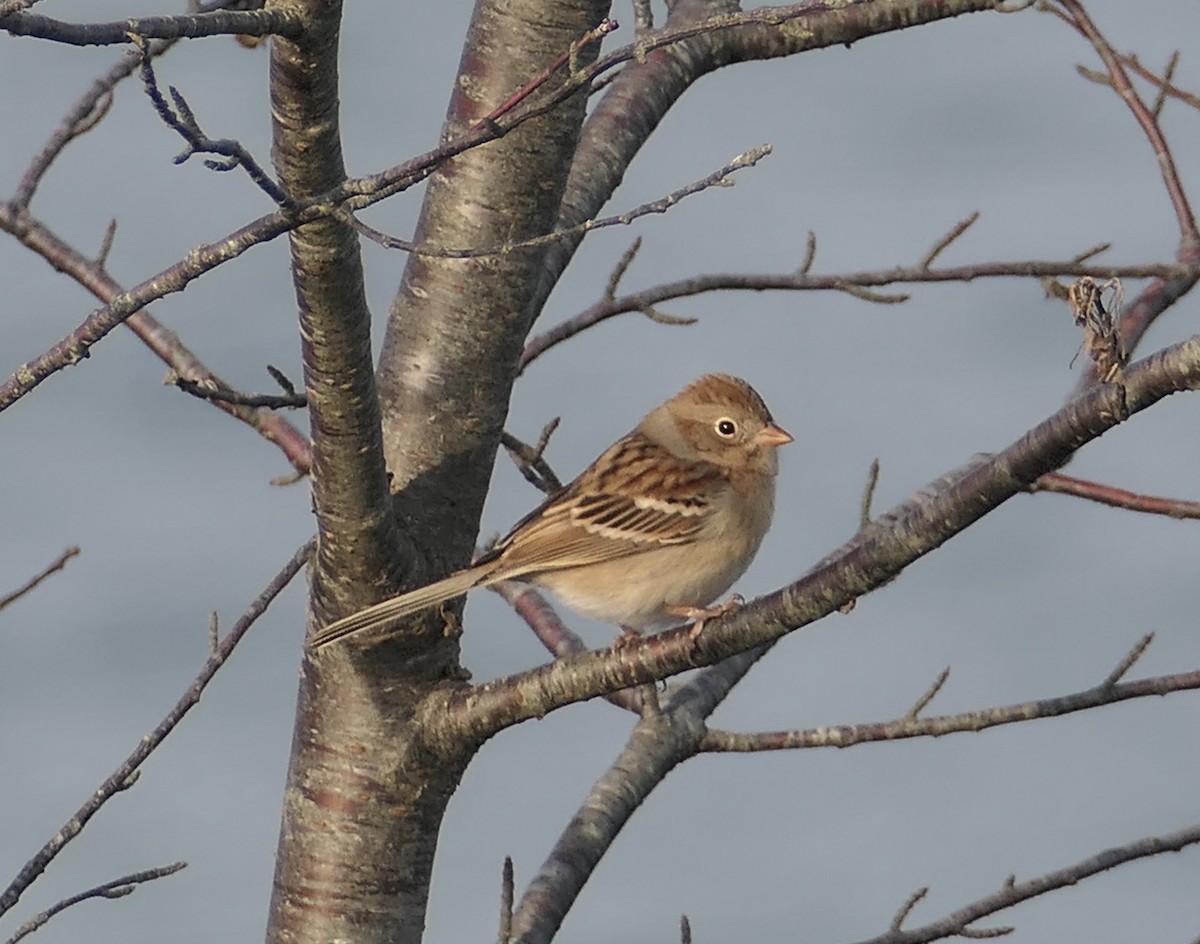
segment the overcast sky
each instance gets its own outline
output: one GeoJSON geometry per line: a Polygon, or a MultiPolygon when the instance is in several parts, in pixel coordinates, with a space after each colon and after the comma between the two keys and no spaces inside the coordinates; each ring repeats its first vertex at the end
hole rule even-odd
{"type": "MultiPolygon", "coordinates": [[[[810,229],[820,240],[814,271],[830,273],[914,263],[955,221],[978,209],[981,221],[942,258],[947,263],[1070,256],[1106,240],[1109,262],[1169,261],[1178,237],[1152,151],[1115,95],[1074,73],[1095,54],[1057,19],[1031,11],[1015,15],[981,14],[778,62],[731,67],[689,91],[633,165],[609,210],[624,210],[705,176],[745,149],[770,142],[775,153],[728,188],[695,196],[665,215],[592,235],[545,309],[543,328],[592,303],[635,234],[645,241],[625,288],[714,271],[790,272],[800,261],[810,229]]],[[[129,332],[118,332],[0,417],[0,595],[72,545],[84,550],[62,575],[0,615],[0,883],[5,883],[173,704],[205,659],[210,610],[228,626],[313,530],[307,485],[271,486],[288,464],[253,432],[161,382],[165,369],[129,332]]],[[[699,941],[851,941],[881,933],[914,888],[932,887],[911,920],[922,924],[996,889],[1011,873],[1024,880],[1121,843],[1196,823],[1200,698],[1188,694],[975,735],[830,751],[698,758],[677,770],[632,820],[566,923],[564,941],[673,941],[685,912],[699,941]]],[[[561,414],[548,458],[569,477],[661,400],[708,369],[741,374],[756,386],[797,442],[784,451],[776,525],[740,589],[748,598],[788,583],[852,533],[870,460],[883,463],[875,506],[884,509],[979,452],[997,451],[1059,407],[1079,375],[1069,367],[1080,341],[1067,310],[1030,279],[914,287],[907,305],[881,306],[838,294],[715,294],[661,306],[701,322],[677,329],[628,314],[546,354],[517,384],[508,429],[528,439],[561,414]]],[[[735,731],[884,720],[900,716],[946,665],[953,674],[930,711],[945,713],[1068,693],[1097,684],[1145,631],[1159,634],[1134,677],[1197,668],[1200,527],[1044,495],[1019,497],[873,595],[782,642],[713,719],[735,731]]],[[[86,902],[52,921],[40,942],[255,941],[265,923],[304,625],[300,580],[255,627],[191,716],[21,902],[18,922],[61,897],[125,873],[184,859],[191,868],[118,902],[86,902]]],[[[445,820],[428,921],[430,942],[494,941],[501,860],[514,856],[520,888],[627,736],[632,718],[604,702],[579,705],[497,736],[472,763],[445,820]]],[[[271,208],[245,177],[170,162],[181,145],[129,81],[103,124],[62,155],[32,210],[81,251],[95,252],[110,217],[120,221],[109,269],[130,286],[271,208]]],[[[355,176],[388,167],[436,143],[471,4],[351,3],[343,39],[343,127],[348,170],[355,176]]],[[[270,390],[267,362],[301,378],[286,240],[256,248],[152,308],[214,370],[240,389],[270,390]]],[[[1016,924],[1021,942],[1191,940],[1200,934],[1200,849],[1108,873],[986,924],[1016,924]]],[[[0,194],[7,194],[72,100],[122,52],[0,37],[0,194]]],[[[1180,394],[1083,449],[1071,473],[1152,494],[1200,499],[1196,398],[1180,394]]],[[[268,162],[267,55],[220,38],[183,43],[160,63],[160,81],[180,88],[210,135],[237,138],[268,162]]],[[[0,238],[0,375],[42,352],[84,319],[96,302],[8,237],[0,238]]],[[[1158,67],[1184,42],[1179,84],[1200,91],[1200,7],[1189,0],[1093,0],[1087,5],[1115,45],[1158,67]]],[[[462,657],[478,680],[541,664],[547,656],[496,596],[476,594],[469,605],[462,657]]],[[[484,516],[483,534],[506,530],[539,497],[503,459],[484,516]]],[[[1171,102],[1163,120],[1186,183],[1199,188],[1200,114],[1171,102]]],[[[363,249],[378,338],[405,259],[369,244],[363,249]]],[[[37,11],[75,20],[173,11],[142,0],[44,0],[37,11]]],[[[371,224],[408,236],[422,195],[414,191],[368,212],[371,224]]],[[[1152,330],[1143,353],[1194,333],[1196,303],[1189,297],[1152,330]]],[[[610,47],[631,41],[631,12],[618,6],[610,47]]],[[[607,645],[613,629],[572,619],[591,642],[607,645]]]]}

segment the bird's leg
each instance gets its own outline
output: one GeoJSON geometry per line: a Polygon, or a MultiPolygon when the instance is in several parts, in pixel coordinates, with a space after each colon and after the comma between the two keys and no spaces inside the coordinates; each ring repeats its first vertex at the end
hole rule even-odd
{"type": "Polygon", "coordinates": [[[614,641],[614,647],[618,649],[636,645],[643,639],[642,635],[637,629],[620,623],[621,635],[614,641]]]}
{"type": "Polygon", "coordinates": [[[707,620],[719,617],[735,611],[743,606],[745,602],[743,596],[734,593],[728,600],[714,606],[705,607],[677,606],[664,606],[664,611],[670,615],[692,620],[693,622],[688,634],[693,643],[701,633],[707,620]]]}

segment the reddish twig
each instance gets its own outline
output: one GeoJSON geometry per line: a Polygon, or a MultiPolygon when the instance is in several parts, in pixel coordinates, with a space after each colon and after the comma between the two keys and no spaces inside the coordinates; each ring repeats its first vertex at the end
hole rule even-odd
{"type": "Polygon", "coordinates": [[[1068,15],[1067,21],[1091,43],[1107,69],[1113,88],[1128,107],[1149,141],[1157,158],[1166,188],[1177,217],[1183,246],[1194,251],[1200,247],[1200,232],[1172,155],[1153,109],[1143,101],[1132,84],[1120,58],[1093,22],[1079,0],[1057,0],[1068,15]]]}
{"type": "Polygon", "coordinates": [[[9,605],[30,592],[51,575],[63,569],[69,560],[81,553],[80,548],[76,546],[67,548],[59,557],[21,587],[14,591],[0,598],[0,611],[9,605]]]}
{"type": "MultiPolygon", "coordinates": [[[[1193,212],[1178,174],[1173,156],[1160,127],[1156,108],[1147,105],[1135,91],[1123,66],[1125,59],[1117,54],[1099,32],[1077,0],[1062,0],[1060,7],[1048,2],[1040,7],[1065,22],[1090,42],[1104,63],[1108,74],[1102,77],[1083,69],[1085,77],[1106,83],[1119,94],[1148,138],[1159,164],[1168,195],[1176,214],[1180,233],[1180,242],[1176,257],[1180,262],[1191,263],[1200,259],[1200,241],[1193,212]]],[[[1126,309],[1117,327],[1125,351],[1132,353],[1149,326],[1195,285],[1197,278],[1194,274],[1182,276],[1156,276],[1126,309]]],[[[1095,381],[1094,372],[1090,371],[1080,380],[1079,389],[1095,381]]]]}
{"type": "Polygon", "coordinates": [[[578,70],[574,59],[584,49],[620,27],[617,21],[612,19],[604,19],[594,28],[586,32],[565,52],[558,57],[537,76],[520,89],[515,92],[499,106],[472,125],[472,130],[481,130],[496,123],[498,119],[511,111],[543,85],[565,65],[570,64],[572,74],[578,70]]]}
{"type": "Polygon", "coordinates": [[[4,914],[18,902],[21,896],[72,839],[80,833],[91,819],[112,797],[130,786],[145,761],[197,703],[211,680],[228,659],[248,630],[304,566],[311,554],[315,542],[310,541],[299,549],[240,617],[207,661],[192,683],[153,731],[141,738],[133,751],[91,795],[72,816],[22,868],[0,895],[0,915],[4,914]]]}
{"type": "Polygon", "coordinates": [[[1071,495],[1110,506],[1145,513],[1184,519],[1200,518],[1200,502],[1146,495],[1107,485],[1057,473],[1047,473],[1031,485],[1029,492],[1052,492],[1071,495]]]}
{"type": "MultiPolygon", "coordinates": [[[[22,244],[42,257],[56,269],[68,275],[102,301],[110,303],[123,296],[122,288],[97,260],[88,259],[27,213],[0,204],[0,228],[12,232],[22,244]]],[[[145,309],[132,313],[124,322],[152,352],[171,368],[172,376],[185,379],[201,388],[231,389],[186,347],[175,333],[162,325],[145,309]]],[[[216,407],[250,426],[266,439],[278,446],[298,473],[307,473],[311,461],[309,437],[273,411],[211,398],[216,407]]]]}
{"type": "MultiPolygon", "coordinates": [[[[1158,88],[1160,95],[1173,98],[1195,109],[1200,110],[1200,96],[1186,91],[1178,87],[1165,75],[1160,75],[1142,64],[1137,56],[1129,54],[1120,54],[1119,59],[1129,69],[1158,88]]],[[[1172,57],[1173,62],[1177,53],[1172,57]]]]}
{"type": "MultiPolygon", "coordinates": [[[[504,581],[490,588],[503,598],[526,623],[537,638],[556,659],[587,652],[589,648],[580,636],[566,626],[557,612],[539,591],[529,585],[513,581],[504,581]]],[[[644,686],[610,693],[604,696],[608,702],[637,714],[642,714],[644,686]]]]}

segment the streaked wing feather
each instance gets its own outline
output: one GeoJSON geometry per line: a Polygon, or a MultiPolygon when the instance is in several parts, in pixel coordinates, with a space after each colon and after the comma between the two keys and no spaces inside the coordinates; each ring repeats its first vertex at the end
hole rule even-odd
{"type": "Polygon", "coordinates": [[[575,481],[530,513],[495,549],[505,578],[547,570],[557,570],[604,562],[665,546],[691,543],[701,532],[711,511],[712,496],[725,484],[720,471],[708,464],[682,461],[636,430],[615,444],[575,481]]]}

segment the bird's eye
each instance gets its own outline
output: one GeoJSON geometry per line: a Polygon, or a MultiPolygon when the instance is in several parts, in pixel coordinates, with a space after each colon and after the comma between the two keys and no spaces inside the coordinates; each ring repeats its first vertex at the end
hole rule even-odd
{"type": "Polygon", "coordinates": [[[715,425],[716,432],[723,438],[732,438],[737,432],[738,428],[736,422],[729,418],[723,417],[718,420],[715,425]]]}

